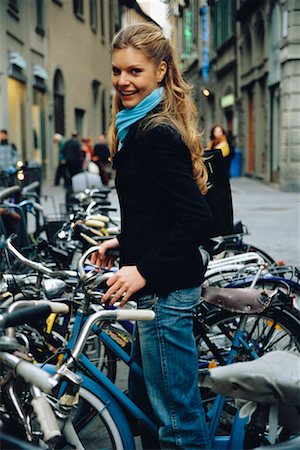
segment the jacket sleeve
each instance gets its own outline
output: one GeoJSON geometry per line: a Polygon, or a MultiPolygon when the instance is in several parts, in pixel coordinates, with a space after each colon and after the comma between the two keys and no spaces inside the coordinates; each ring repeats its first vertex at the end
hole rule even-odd
{"type": "Polygon", "coordinates": [[[178,134],[168,127],[162,125],[143,133],[139,148],[139,158],[151,181],[158,200],[172,217],[170,229],[166,240],[160,243],[143,256],[137,265],[138,270],[148,282],[155,284],[159,277],[176,273],[189,257],[195,257],[195,250],[199,245],[204,244],[214,233],[214,219],[204,197],[201,193],[192,176],[192,168],[189,151],[178,134]]]}

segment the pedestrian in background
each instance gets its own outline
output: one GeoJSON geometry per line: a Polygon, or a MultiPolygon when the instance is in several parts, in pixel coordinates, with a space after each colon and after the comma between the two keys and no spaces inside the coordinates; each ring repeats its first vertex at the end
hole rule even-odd
{"type": "Polygon", "coordinates": [[[142,430],[143,448],[159,449],[209,449],[208,430],[198,385],[198,364],[196,344],[193,333],[193,316],[199,303],[205,269],[198,248],[213,234],[214,221],[203,195],[207,192],[207,175],[202,158],[202,150],[196,128],[197,118],[196,108],[181,74],[174,49],[158,27],[150,24],[136,24],[127,26],[117,34],[112,43],[112,83],[116,90],[113,103],[112,124],[110,130],[110,144],[116,176],[116,186],[120,202],[122,222],[120,236],[103,243],[98,254],[94,254],[92,260],[103,267],[109,262],[105,252],[111,248],[120,248],[120,268],[107,283],[109,288],[103,299],[111,304],[120,299],[123,306],[131,296],[137,300],[138,308],[152,308],[156,314],[155,321],[137,323],[136,339],[133,343],[133,357],[138,359],[141,354],[146,391],[141,383],[130,373],[129,395],[149,415],[152,407],[159,428],[158,443],[142,430]],[[147,401],[147,393],[150,401],[150,406],[147,401]]]}
{"type": "Polygon", "coordinates": [[[98,143],[94,145],[93,154],[93,162],[95,162],[99,168],[99,170],[102,182],[104,185],[108,185],[110,177],[111,164],[110,163],[110,153],[109,148],[106,142],[106,138],[104,134],[100,134],[98,138],[98,143]]]}
{"type": "Polygon", "coordinates": [[[69,188],[71,187],[71,178],[82,171],[83,156],[82,153],[81,145],[78,138],[78,134],[77,130],[73,130],[71,134],[71,139],[67,140],[64,145],[62,151],[63,158],[62,162],[65,166],[66,182],[66,187],[69,188]]]}
{"type": "Polygon", "coordinates": [[[222,153],[224,160],[227,172],[228,178],[230,177],[230,163],[234,156],[234,148],[231,141],[228,139],[226,131],[221,125],[215,124],[212,128],[210,134],[210,140],[207,147],[209,151],[210,150],[220,149],[222,153]]]}
{"type": "Polygon", "coordinates": [[[8,132],[6,129],[1,129],[0,134],[0,170],[5,171],[15,171],[15,167],[18,160],[18,152],[16,147],[14,143],[10,143],[9,141],[9,137],[8,132]]]}
{"type": "Polygon", "coordinates": [[[58,164],[55,176],[54,184],[55,186],[59,186],[60,184],[60,180],[63,179],[65,185],[66,182],[65,177],[65,164],[63,164],[63,160],[64,158],[63,153],[63,149],[64,143],[63,136],[59,133],[55,133],[53,137],[53,143],[57,146],[58,154],[58,164]]]}
{"type": "Polygon", "coordinates": [[[92,139],[89,137],[82,137],[81,142],[81,147],[83,159],[83,164],[82,166],[83,170],[88,170],[89,164],[92,160],[93,156],[93,150],[92,139]]]}

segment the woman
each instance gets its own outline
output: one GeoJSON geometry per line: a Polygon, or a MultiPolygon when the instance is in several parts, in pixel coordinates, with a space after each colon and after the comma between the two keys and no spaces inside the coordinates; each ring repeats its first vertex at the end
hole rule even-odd
{"type": "MultiPolygon", "coordinates": [[[[136,299],[140,308],[153,308],[157,316],[153,322],[139,322],[137,329],[137,339],[133,346],[133,352],[136,356],[140,350],[147,393],[159,426],[159,443],[155,443],[144,434],[144,446],[150,448],[209,449],[207,426],[198,387],[198,367],[196,346],[194,341],[192,316],[199,301],[204,272],[203,264],[198,249],[213,233],[214,224],[211,213],[203,196],[207,191],[207,176],[202,159],[202,152],[195,126],[196,120],[196,110],[180,73],[173,49],[158,27],[148,24],[137,24],[126,27],[115,36],[112,45],[112,81],[115,91],[112,120],[110,131],[110,147],[116,172],[116,183],[121,209],[121,234],[116,238],[105,242],[92,262],[104,266],[111,263],[106,255],[108,249],[120,247],[120,269],[107,283],[109,287],[102,300],[111,304],[120,299],[123,306],[130,297],[136,299]]],[[[130,378],[130,395],[147,410],[145,397],[141,397],[136,381],[130,378]]]]}
{"type": "Polygon", "coordinates": [[[229,140],[227,139],[227,135],[225,130],[220,124],[215,124],[212,128],[210,134],[210,141],[208,145],[208,150],[220,149],[222,153],[224,160],[227,172],[228,178],[230,175],[230,162],[234,155],[233,154],[229,140]]]}

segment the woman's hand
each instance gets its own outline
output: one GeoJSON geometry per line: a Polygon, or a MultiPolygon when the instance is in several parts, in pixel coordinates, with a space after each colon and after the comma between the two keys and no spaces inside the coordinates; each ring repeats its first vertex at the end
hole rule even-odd
{"type": "Polygon", "coordinates": [[[99,251],[92,254],[90,259],[92,264],[99,266],[101,268],[106,268],[111,269],[113,265],[116,258],[111,256],[107,256],[106,254],[107,250],[112,249],[116,249],[120,247],[119,242],[117,238],[113,238],[113,239],[108,240],[101,244],[99,251]]]}
{"type": "Polygon", "coordinates": [[[127,301],[130,297],[133,294],[144,287],[146,285],[146,281],[137,269],[137,266],[123,266],[119,271],[115,273],[113,277],[109,278],[106,284],[110,287],[102,298],[102,302],[104,303],[112,297],[108,305],[112,305],[124,294],[120,302],[120,306],[124,306],[127,301]]]}

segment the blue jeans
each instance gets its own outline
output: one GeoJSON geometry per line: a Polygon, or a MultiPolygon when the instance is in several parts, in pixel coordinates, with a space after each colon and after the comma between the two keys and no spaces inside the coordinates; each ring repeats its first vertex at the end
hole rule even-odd
{"type": "Polygon", "coordinates": [[[193,314],[199,302],[200,294],[200,287],[171,292],[166,298],[145,296],[138,301],[138,309],[153,309],[156,314],[155,320],[148,322],[138,322],[137,328],[138,334],[137,339],[133,345],[133,357],[138,357],[140,351],[144,375],[145,386],[147,393],[143,393],[143,386],[130,376],[129,385],[130,397],[139,404],[145,412],[151,416],[151,407],[147,403],[147,394],[159,425],[159,447],[154,447],[152,442],[146,442],[148,438],[144,436],[143,443],[146,448],[179,449],[190,450],[202,449],[209,450],[209,443],[208,428],[198,385],[198,368],[197,351],[193,331],[193,314]]]}

